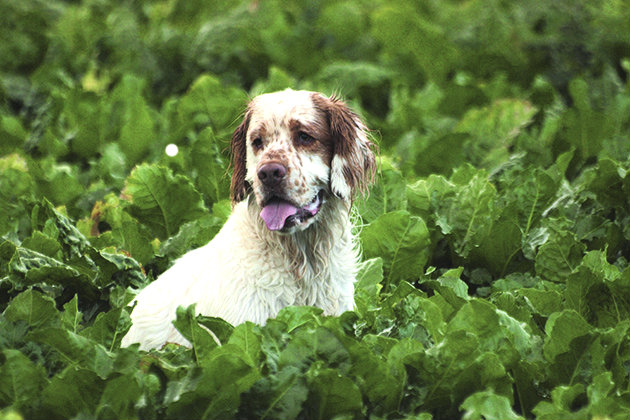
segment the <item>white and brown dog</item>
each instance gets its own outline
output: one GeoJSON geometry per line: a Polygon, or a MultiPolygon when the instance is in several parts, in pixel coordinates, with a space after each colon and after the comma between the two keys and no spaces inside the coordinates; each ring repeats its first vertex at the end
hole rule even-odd
{"type": "Polygon", "coordinates": [[[337,315],[354,307],[354,284],[358,258],[358,246],[352,232],[350,209],[355,195],[365,190],[374,176],[375,160],[364,124],[342,101],[313,92],[287,90],[255,97],[249,104],[244,119],[232,137],[233,171],[231,186],[233,212],[221,230],[210,243],[186,254],[156,280],[138,294],[132,316],[133,325],[122,341],[123,347],[138,342],[142,349],[159,347],[168,342],[189,344],[172,325],[177,307],[195,304],[197,313],[223,318],[234,325],[247,321],[263,324],[285,307],[291,305],[309,305],[322,308],[327,315],[337,315]]]}

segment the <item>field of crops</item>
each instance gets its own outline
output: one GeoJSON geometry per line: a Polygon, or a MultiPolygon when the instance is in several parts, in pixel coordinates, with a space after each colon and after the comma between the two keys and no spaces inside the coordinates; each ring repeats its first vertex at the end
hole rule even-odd
{"type": "Polygon", "coordinates": [[[83,0],[0,0],[0,420],[39,419],[187,418],[220,419],[629,419],[630,411],[630,2],[617,0],[320,1],[83,0]],[[194,344],[192,349],[171,344],[148,353],[119,345],[130,324],[128,304],[136,291],[154,279],[182,254],[211,240],[229,215],[229,142],[249,97],[288,87],[341,95],[367,122],[379,147],[379,176],[367,199],[356,202],[363,259],[356,286],[356,310],[333,319],[310,307],[288,307],[263,327],[249,323],[233,326],[218,318],[196,317],[193,308],[180,308],[175,326],[194,344]],[[174,157],[164,153],[170,143],[179,149],[174,157]]]}

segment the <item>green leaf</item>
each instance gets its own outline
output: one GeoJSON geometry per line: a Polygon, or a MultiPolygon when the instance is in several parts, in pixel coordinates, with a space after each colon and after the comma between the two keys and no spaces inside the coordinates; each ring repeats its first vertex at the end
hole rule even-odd
{"type": "Polygon", "coordinates": [[[15,297],[8,306],[4,312],[4,316],[10,321],[15,322],[20,320],[25,322],[33,328],[55,325],[59,325],[60,319],[59,314],[55,306],[55,301],[51,298],[41,293],[31,289],[28,289],[15,297]]]}
{"type": "Polygon", "coordinates": [[[277,373],[269,375],[259,380],[244,396],[244,407],[248,413],[260,419],[274,419],[278,418],[287,419],[296,419],[302,410],[303,404],[307,401],[308,393],[308,388],[304,376],[300,370],[293,366],[288,366],[277,373]]]}
{"type": "Polygon", "coordinates": [[[158,238],[165,239],[175,234],[184,223],[194,220],[204,215],[206,211],[200,195],[194,188],[189,180],[181,175],[173,175],[170,169],[154,165],[142,164],[134,169],[126,181],[125,194],[129,198],[128,211],[139,221],[150,228],[158,238]]]}
{"type": "Polygon", "coordinates": [[[172,418],[192,417],[202,419],[221,419],[234,417],[241,401],[241,394],[251,388],[260,377],[258,371],[248,364],[236,350],[239,347],[227,346],[216,347],[208,354],[201,367],[188,369],[185,376],[179,380],[170,381],[166,390],[164,400],[167,407],[167,417],[172,418]]]}
{"type": "Polygon", "coordinates": [[[454,173],[450,181],[461,185],[452,200],[448,201],[448,207],[439,209],[437,222],[444,234],[448,235],[451,246],[456,253],[462,257],[467,257],[471,250],[476,247],[486,239],[491,231],[493,222],[496,217],[494,202],[496,195],[496,189],[488,180],[484,171],[469,172],[465,169],[454,173]]]}
{"type": "Polygon", "coordinates": [[[83,314],[79,311],[78,306],[78,297],[75,293],[75,296],[68,302],[64,306],[64,310],[62,314],[61,313],[62,326],[66,329],[74,333],[77,333],[82,322],[83,314]]]}
{"type": "Polygon", "coordinates": [[[220,345],[227,343],[233,332],[234,331],[234,327],[226,321],[220,318],[214,317],[210,317],[199,315],[197,318],[197,322],[211,331],[214,336],[218,339],[220,345]]]}
{"type": "Polygon", "coordinates": [[[249,356],[248,362],[253,366],[258,366],[261,356],[261,340],[260,336],[255,330],[255,324],[248,322],[246,322],[235,327],[227,343],[239,347],[243,353],[249,356]]]}
{"type": "Polygon", "coordinates": [[[491,391],[483,391],[470,395],[460,406],[460,410],[465,410],[462,419],[465,420],[522,420],[525,418],[520,416],[513,411],[510,400],[504,396],[498,395],[491,391]]]}
{"type": "Polygon", "coordinates": [[[143,396],[143,391],[137,379],[134,375],[124,375],[107,381],[99,400],[95,412],[99,418],[129,418],[135,416],[137,412],[136,404],[143,396]]]}
{"type": "Polygon", "coordinates": [[[400,172],[392,168],[382,168],[380,174],[379,178],[371,189],[369,194],[366,199],[359,201],[357,206],[363,219],[364,223],[372,222],[383,214],[397,210],[404,210],[406,206],[406,198],[405,193],[406,183],[400,172]]]}
{"type": "Polygon", "coordinates": [[[199,126],[203,127],[210,124],[216,133],[221,132],[232,125],[234,118],[242,112],[245,107],[248,98],[244,91],[236,87],[223,85],[217,76],[207,74],[203,74],[194,81],[186,94],[181,99],[177,107],[179,122],[183,128],[199,126]]]}
{"type": "Polygon", "coordinates": [[[0,404],[4,407],[12,406],[18,409],[22,409],[27,412],[33,408],[32,402],[39,399],[42,390],[48,382],[47,376],[43,366],[35,364],[19,351],[11,349],[4,349],[1,354],[0,361],[0,377],[2,377],[2,381],[0,381],[0,404]]]}
{"type": "Polygon", "coordinates": [[[578,313],[572,310],[566,310],[554,313],[549,317],[545,326],[546,337],[544,345],[544,352],[545,356],[549,361],[553,361],[558,355],[568,352],[572,350],[570,346],[573,340],[587,335],[591,333],[591,327],[578,313]]]}
{"type": "Polygon", "coordinates": [[[537,108],[527,101],[515,99],[502,99],[494,102],[489,106],[483,108],[471,109],[463,116],[456,127],[456,131],[469,133],[473,137],[465,146],[470,163],[488,168],[494,168],[497,164],[507,160],[509,151],[515,139],[531,121],[532,117],[537,113],[537,108]]]}
{"type": "Polygon", "coordinates": [[[45,413],[52,414],[64,418],[71,418],[76,416],[80,413],[85,413],[92,416],[94,414],[106,382],[91,370],[69,366],[59,374],[52,378],[47,387],[43,390],[42,397],[42,404],[45,413]]]}
{"type": "Polygon", "coordinates": [[[102,379],[107,378],[114,368],[115,356],[101,345],[83,336],[61,328],[55,327],[44,327],[29,333],[29,338],[39,343],[44,343],[50,346],[58,352],[70,366],[78,366],[85,369],[88,369],[102,379]]]}
{"type": "Polygon", "coordinates": [[[359,416],[362,412],[363,405],[360,391],[356,385],[350,378],[343,376],[335,369],[319,369],[315,368],[307,371],[307,379],[312,395],[307,404],[307,411],[313,414],[313,418],[321,420],[330,419],[339,416],[345,416],[353,418],[359,416]]]}
{"type": "Polygon", "coordinates": [[[582,259],[583,253],[585,249],[585,245],[578,241],[573,233],[565,230],[561,230],[550,237],[548,241],[540,247],[536,257],[535,264],[536,272],[541,278],[557,282],[564,282],[569,275],[576,269],[582,259]]]}
{"type": "Polygon", "coordinates": [[[118,121],[120,123],[118,144],[127,157],[130,163],[134,163],[140,160],[148,152],[155,141],[157,133],[152,112],[142,95],[144,81],[129,74],[123,76],[122,80],[117,85],[112,95],[112,113],[120,118],[118,121]]]}
{"type": "Polygon", "coordinates": [[[186,338],[192,345],[196,362],[200,363],[202,359],[208,355],[218,344],[210,331],[199,325],[193,304],[186,308],[179,306],[176,312],[177,317],[173,324],[184,338],[186,338]]]}
{"type": "Polygon", "coordinates": [[[600,251],[592,251],[587,253],[579,267],[568,277],[564,294],[567,308],[575,310],[590,323],[600,327],[612,327],[622,320],[630,317],[630,298],[627,293],[629,280],[623,280],[621,270],[607,262],[605,253],[600,251]]]}
{"type": "Polygon", "coordinates": [[[38,230],[60,243],[65,257],[73,259],[81,259],[82,255],[90,245],[88,241],[85,237],[74,225],[70,219],[55,208],[45,197],[39,204],[34,207],[31,215],[32,225],[34,230],[38,230]]]}
{"type": "Polygon", "coordinates": [[[356,279],[355,290],[355,303],[357,312],[364,318],[368,311],[374,311],[378,309],[379,298],[379,294],[382,287],[381,282],[383,279],[383,260],[380,258],[373,258],[360,263],[356,279]]]}
{"type": "Polygon", "coordinates": [[[390,284],[396,284],[402,280],[410,280],[420,277],[428,259],[430,242],[429,233],[424,221],[416,216],[410,216],[408,212],[400,210],[384,214],[362,230],[360,235],[364,253],[366,258],[374,258],[379,257],[383,258],[383,267],[385,272],[384,289],[388,288],[390,284]]]}
{"type": "Polygon", "coordinates": [[[192,166],[196,171],[196,184],[203,195],[209,199],[208,204],[217,202],[223,199],[229,199],[230,181],[227,170],[228,166],[221,152],[221,147],[211,128],[208,127],[201,132],[198,137],[192,148],[191,154],[192,166]]]}
{"type": "Polygon", "coordinates": [[[437,281],[423,281],[423,285],[425,282],[429,287],[433,287],[448,303],[456,309],[459,309],[465,302],[469,300],[468,285],[462,281],[460,277],[463,271],[461,267],[457,269],[451,269],[439,277],[437,281]]]}
{"type": "Polygon", "coordinates": [[[445,201],[448,197],[452,197],[455,193],[456,189],[455,185],[442,176],[438,175],[430,175],[428,178],[419,180],[412,184],[407,185],[406,194],[408,205],[408,209],[411,214],[419,216],[428,221],[433,216],[433,212],[440,206],[440,202],[445,201]]]}
{"type": "Polygon", "coordinates": [[[106,312],[102,312],[98,314],[92,326],[85,328],[80,334],[104,346],[110,352],[119,347],[122,339],[132,325],[131,319],[127,311],[122,308],[116,308],[106,312]]]}

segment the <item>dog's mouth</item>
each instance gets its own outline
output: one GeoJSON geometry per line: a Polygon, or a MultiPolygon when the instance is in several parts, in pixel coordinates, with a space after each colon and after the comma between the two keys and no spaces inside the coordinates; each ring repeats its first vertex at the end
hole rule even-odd
{"type": "Polygon", "coordinates": [[[313,217],[319,212],[324,201],[324,190],[320,190],[310,202],[302,207],[298,207],[286,200],[275,196],[268,200],[260,212],[260,216],[264,221],[268,229],[272,231],[277,231],[289,228],[300,224],[313,217]]]}

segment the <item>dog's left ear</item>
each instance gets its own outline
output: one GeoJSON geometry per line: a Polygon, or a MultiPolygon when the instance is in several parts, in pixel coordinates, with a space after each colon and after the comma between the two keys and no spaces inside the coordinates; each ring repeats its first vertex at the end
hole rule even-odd
{"type": "Polygon", "coordinates": [[[331,167],[330,185],[333,193],[341,199],[352,201],[358,193],[366,192],[368,185],[373,182],[376,170],[375,157],[373,150],[374,144],[368,139],[367,128],[358,115],[352,111],[340,100],[333,97],[327,98],[318,94],[313,99],[316,106],[326,113],[329,124],[330,133],[334,146],[331,167]]]}
{"type": "Polygon", "coordinates": [[[246,180],[246,158],[247,134],[250,118],[250,113],[248,109],[242,122],[233,134],[231,142],[232,160],[233,173],[231,180],[231,186],[230,190],[232,202],[234,203],[242,201],[248,193],[249,186],[246,180]]]}

